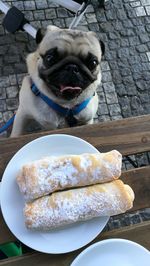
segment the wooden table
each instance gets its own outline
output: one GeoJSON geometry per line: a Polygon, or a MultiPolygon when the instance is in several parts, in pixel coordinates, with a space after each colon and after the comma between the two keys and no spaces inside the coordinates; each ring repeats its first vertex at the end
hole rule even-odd
{"type": "MultiPolygon", "coordinates": [[[[124,155],[131,155],[148,151],[150,151],[150,115],[137,117],[122,120],[72,128],[63,129],[54,131],[38,133],[22,136],[18,138],[8,139],[0,139],[0,177],[3,173],[7,164],[14,154],[24,145],[35,138],[45,135],[63,133],[77,136],[84,139],[93,145],[102,152],[104,152],[116,149],[124,155]]],[[[132,187],[135,193],[135,199],[134,206],[131,212],[145,208],[150,207],[150,166],[144,166],[146,167],[137,168],[132,170],[126,171],[122,173],[121,179],[132,187]]],[[[54,266],[69,266],[73,259],[82,251],[80,250],[71,253],[60,255],[51,255],[35,252],[33,251],[28,254],[0,261],[0,265],[22,266],[26,265],[30,266],[39,265],[45,266],[49,265],[54,266]]],[[[150,250],[150,220],[139,224],[124,227],[119,229],[101,233],[92,243],[109,238],[123,238],[135,241],[150,250]]],[[[16,240],[15,238],[6,226],[1,214],[0,215],[0,244],[16,240]]]]}

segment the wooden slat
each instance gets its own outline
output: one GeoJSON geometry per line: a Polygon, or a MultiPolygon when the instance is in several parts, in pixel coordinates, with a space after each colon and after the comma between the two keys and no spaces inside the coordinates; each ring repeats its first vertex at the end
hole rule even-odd
{"type": "Polygon", "coordinates": [[[135,117],[121,120],[102,123],[72,128],[68,128],[64,129],[51,131],[47,132],[37,133],[27,135],[17,138],[9,139],[11,138],[5,139],[0,139],[0,175],[2,175],[6,165],[12,156],[24,145],[30,141],[41,136],[52,134],[56,134],[61,133],[68,134],[80,137],[86,140],[96,147],[100,152],[108,151],[112,149],[116,149],[120,151],[124,155],[135,154],[147,151],[150,151],[150,115],[145,115],[147,116],[135,117]]]}
{"type": "Polygon", "coordinates": [[[150,207],[150,168],[149,166],[147,167],[143,167],[126,171],[122,173],[121,178],[124,182],[125,183],[131,186],[135,194],[135,198],[134,205],[132,209],[132,211],[135,211],[141,209],[150,207]]]}
{"type": "MultiPolygon", "coordinates": [[[[131,212],[141,209],[150,207],[150,167],[143,167],[141,168],[135,169],[123,172],[121,178],[124,182],[130,185],[133,189],[135,193],[135,197],[134,206],[130,211],[131,212]]],[[[14,240],[15,240],[15,238],[11,233],[5,224],[1,215],[0,213],[0,244],[14,240]]]]}
{"type": "MultiPolygon", "coordinates": [[[[51,265],[52,266],[69,266],[74,259],[85,247],[84,248],[74,252],[68,254],[58,255],[50,255],[36,252],[31,254],[13,258],[1,261],[0,264],[1,266],[5,265],[6,266],[27,266],[25,265],[32,266],[39,266],[37,265],[47,266],[51,265]]],[[[90,245],[95,242],[102,241],[100,240],[111,238],[122,238],[134,241],[142,245],[146,248],[150,250],[150,240],[149,236],[150,228],[150,221],[148,222],[144,222],[144,223],[131,226],[128,226],[121,229],[110,231],[112,232],[105,232],[99,235],[90,245]]]]}
{"type": "Polygon", "coordinates": [[[75,258],[79,253],[79,252],[77,253],[73,253],[62,255],[55,255],[39,253],[34,253],[30,255],[26,255],[19,257],[17,257],[0,261],[0,266],[6,265],[17,266],[38,266],[38,265],[41,266],[70,266],[70,264],[75,258]]]}
{"type": "Polygon", "coordinates": [[[142,245],[149,250],[150,250],[150,239],[149,235],[150,229],[150,221],[146,221],[135,225],[129,226],[125,226],[125,227],[110,231],[109,231],[102,233],[103,234],[99,236],[98,239],[103,240],[103,239],[116,238],[121,238],[126,239],[137,242],[138,243],[142,245]]]}

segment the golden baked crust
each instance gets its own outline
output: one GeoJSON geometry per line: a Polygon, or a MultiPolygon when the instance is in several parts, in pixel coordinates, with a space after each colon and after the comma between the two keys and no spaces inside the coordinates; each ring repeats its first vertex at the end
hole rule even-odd
{"type": "Polygon", "coordinates": [[[133,207],[134,193],[130,187],[126,185],[120,180],[116,180],[111,182],[103,184],[99,184],[86,187],[73,189],[65,191],[56,192],[49,196],[45,196],[30,203],[26,203],[25,207],[24,212],[26,223],[27,228],[42,230],[47,230],[68,224],[74,223],[78,221],[88,220],[94,217],[103,216],[110,216],[119,214],[124,212],[133,207]]]}
{"type": "Polygon", "coordinates": [[[19,186],[20,190],[24,195],[26,201],[31,201],[42,196],[50,194],[50,193],[68,188],[78,187],[85,186],[93,184],[109,182],[118,178],[121,174],[122,156],[118,151],[114,150],[106,153],[91,154],[69,155],[58,157],[49,157],[29,163],[24,165],[17,178],[17,182],[19,186]]]}

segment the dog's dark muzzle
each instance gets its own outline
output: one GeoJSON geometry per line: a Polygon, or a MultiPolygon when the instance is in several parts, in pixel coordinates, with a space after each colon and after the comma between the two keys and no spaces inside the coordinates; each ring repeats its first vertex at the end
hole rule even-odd
{"type": "Polygon", "coordinates": [[[79,73],[79,69],[78,65],[74,64],[68,64],[63,68],[69,73],[74,74],[78,74],[79,73]]]}
{"type": "Polygon", "coordinates": [[[59,62],[47,69],[43,67],[39,69],[39,71],[40,77],[44,79],[45,80],[49,78],[49,76],[51,80],[51,77],[56,75],[57,73],[58,77],[62,71],[66,71],[68,75],[72,74],[75,75],[79,75],[79,73],[83,76],[85,76],[90,82],[91,83],[95,81],[97,77],[96,76],[95,74],[91,73],[87,66],[85,66],[81,60],[73,56],[67,56],[69,57],[65,58],[59,62]]]}
{"type": "Polygon", "coordinates": [[[77,58],[72,56],[67,56],[69,57],[65,58],[56,64],[47,69],[43,67],[39,69],[39,72],[40,78],[44,80],[47,85],[51,90],[57,97],[61,97],[65,99],[70,100],[80,95],[80,93],[84,90],[92,83],[97,79],[97,76],[92,73],[88,68],[81,60],[77,58]]]}

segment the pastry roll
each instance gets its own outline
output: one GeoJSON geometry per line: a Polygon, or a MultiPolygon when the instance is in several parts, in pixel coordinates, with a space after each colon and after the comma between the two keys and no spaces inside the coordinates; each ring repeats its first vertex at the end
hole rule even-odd
{"type": "Polygon", "coordinates": [[[82,188],[78,188],[61,192],[56,192],[49,196],[45,196],[30,203],[26,203],[24,211],[25,221],[27,228],[41,230],[47,230],[55,228],[69,224],[90,219],[94,217],[103,216],[110,216],[122,213],[133,207],[134,194],[133,190],[129,186],[124,184],[121,180],[116,180],[111,182],[103,184],[99,184],[86,187],[82,188]]]}
{"type": "Polygon", "coordinates": [[[27,164],[22,167],[22,169],[17,178],[17,182],[19,186],[20,190],[24,195],[26,201],[31,201],[42,196],[47,195],[55,191],[63,190],[67,188],[78,187],[94,184],[107,182],[118,178],[121,174],[122,156],[118,151],[114,150],[106,153],[86,154],[76,155],[69,155],[57,157],[47,157],[27,164]]]}

